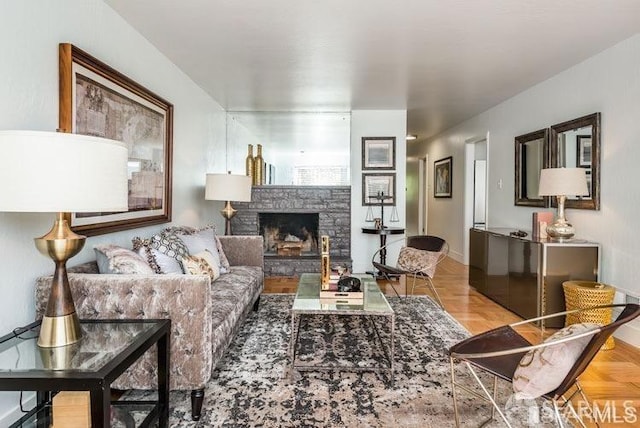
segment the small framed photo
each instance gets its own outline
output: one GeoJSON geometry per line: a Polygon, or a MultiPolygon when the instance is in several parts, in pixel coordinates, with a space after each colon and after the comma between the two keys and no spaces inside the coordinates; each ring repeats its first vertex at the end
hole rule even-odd
{"type": "Polygon", "coordinates": [[[450,155],[449,157],[438,160],[434,162],[434,198],[452,198],[452,158],[450,155]]]}
{"type": "Polygon", "coordinates": [[[395,169],[395,137],[362,137],[362,170],[388,169],[395,169]]]}
{"type": "Polygon", "coordinates": [[[391,206],[396,204],[395,191],[395,183],[396,173],[363,173],[362,192],[362,205],[378,205],[382,204],[391,206]]]}
{"type": "Polygon", "coordinates": [[[591,135],[576,135],[577,143],[577,167],[583,167],[590,168],[592,164],[592,139],[591,135]]]}

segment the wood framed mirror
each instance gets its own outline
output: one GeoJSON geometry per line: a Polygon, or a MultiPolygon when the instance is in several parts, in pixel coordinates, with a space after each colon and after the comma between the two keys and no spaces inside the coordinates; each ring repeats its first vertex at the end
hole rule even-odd
{"type": "Polygon", "coordinates": [[[543,129],[515,137],[515,196],[514,194],[515,205],[520,206],[549,207],[549,197],[538,196],[538,187],[540,174],[540,170],[547,167],[549,158],[549,151],[548,147],[549,135],[548,129],[543,129]]]}
{"type": "MultiPolygon", "coordinates": [[[[600,113],[598,112],[572,120],[551,126],[550,135],[551,167],[564,167],[571,168],[580,167],[586,169],[589,192],[589,196],[569,196],[565,203],[565,208],[600,210],[600,113]]],[[[557,203],[553,200],[553,207],[557,203]]]]}

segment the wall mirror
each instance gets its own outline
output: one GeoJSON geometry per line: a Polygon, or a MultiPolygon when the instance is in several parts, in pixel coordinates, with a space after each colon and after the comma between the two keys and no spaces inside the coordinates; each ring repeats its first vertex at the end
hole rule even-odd
{"type": "Polygon", "coordinates": [[[349,112],[318,112],[227,112],[227,140],[231,165],[244,165],[244,160],[247,155],[247,145],[252,143],[255,157],[258,143],[262,145],[262,155],[267,166],[265,170],[268,180],[265,184],[286,185],[350,185],[351,116],[349,112]]]}
{"type": "Polygon", "coordinates": [[[565,206],[567,208],[600,210],[600,113],[596,113],[554,125],[550,129],[551,167],[585,168],[589,191],[589,196],[568,196],[565,206]]]}
{"type": "Polygon", "coordinates": [[[548,197],[538,196],[538,190],[539,178],[541,169],[547,167],[549,158],[548,149],[548,129],[543,129],[533,132],[515,137],[515,205],[524,206],[547,207],[549,202],[548,197]]]}

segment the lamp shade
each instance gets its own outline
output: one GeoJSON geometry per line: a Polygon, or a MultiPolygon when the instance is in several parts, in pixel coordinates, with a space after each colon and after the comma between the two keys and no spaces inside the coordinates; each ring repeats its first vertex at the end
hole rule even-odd
{"type": "Polygon", "coordinates": [[[106,211],[115,212],[128,210],[127,149],[123,143],[102,138],[67,133],[30,131],[0,131],[0,183],[0,211],[15,212],[93,212],[106,211]]]}
{"type": "Polygon", "coordinates": [[[584,168],[548,168],[541,170],[539,185],[539,196],[547,196],[570,195],[581,196],[590,194],[587,185],[586,174],[584,168]]]}
{"type": "Polygon", "coordinates": [[[230,201],[247,202],[251,201],[251,194],[252,182],[251,177],[243,175],[223,174],[206,174],[205,200],[230,201]]]}

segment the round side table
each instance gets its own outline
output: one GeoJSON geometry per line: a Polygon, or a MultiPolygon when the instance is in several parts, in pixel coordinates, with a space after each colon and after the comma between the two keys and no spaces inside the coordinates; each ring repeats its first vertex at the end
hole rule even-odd
{"type": "MultiPolygon", "coordinates": [[[[595,306],[608,305],[613,303],[615,292],[615,288],[609,285],[591,281],[564,281],[563,286],[566,306],[566,310],[581,309],[595,306]]],[[[612,309],[610,308],[571,314],[566,315],[565,326],[577,323],[591,322],[601,324],[607,324],[611,322],[612,318],[612,309]]],[[[613,349],[615,345],[614,339],[611,335],[600,349],[605,350],[613,349]]]]}

